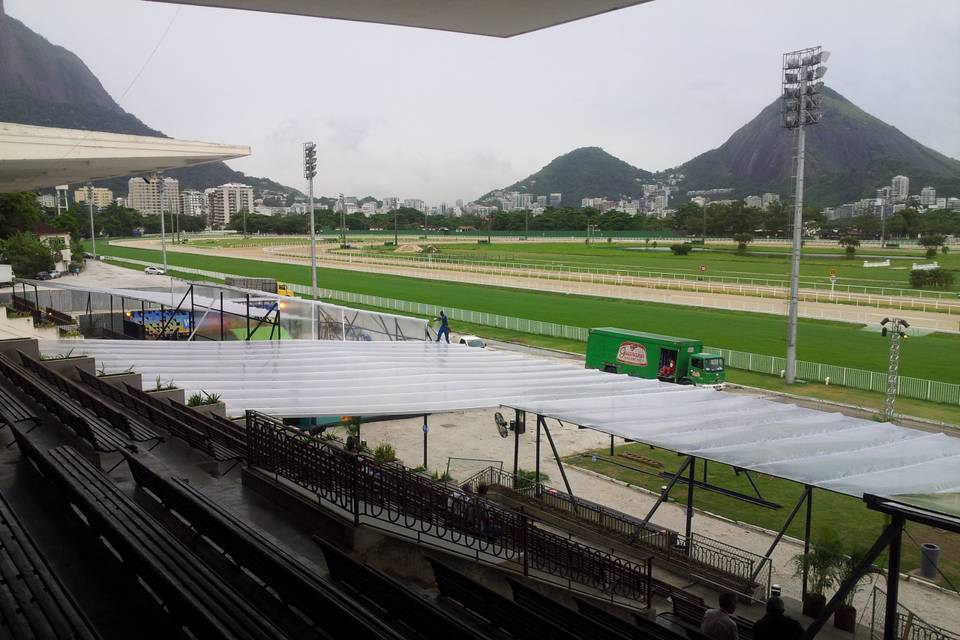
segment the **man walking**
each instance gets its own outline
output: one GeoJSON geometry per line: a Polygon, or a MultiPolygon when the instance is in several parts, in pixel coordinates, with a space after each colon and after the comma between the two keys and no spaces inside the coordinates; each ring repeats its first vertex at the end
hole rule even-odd
{"type": "Polygon", "coordinates": [[[438,330],[437,335],[436,342],[440,341],[441,335],[445,338],[447,343],[449,344],[449,330],[448,319],[442,310],[439,316],[437,319],[441,321],[441,325],[438,330]]]}

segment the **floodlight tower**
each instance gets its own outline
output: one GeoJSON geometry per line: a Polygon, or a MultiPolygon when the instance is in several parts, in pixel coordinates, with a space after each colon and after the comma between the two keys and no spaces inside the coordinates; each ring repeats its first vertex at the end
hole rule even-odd
{"type": "Polygon", "coordinates": [[[896,416],[894,410],[898,384],[898,370],[901,347],[901,340],[907,336],[903,330],[910,327],[908,321],[898,318],[884,318],[881,322],[881,333],[882,337],[890,336],[890,344],[887,384],[884,407],[884,419],[891,420],[896,416]]]}
{"type": "Polygon", "coordinates": [[[314,205],[313,180],[316,175],[316,146],[314,142],[305,142],[303,146],[304,177],[308,180],[309,210],[309,223],[311,254],[311,294],[314,300],[318,298],[318,293],[316,269],[317,269],[314,205]]]}
{"type": "Polygon", "coordinates": [[[94,223],[93,200],[93,184],[88,182],[86,188],[88,204],[90,226],[92,249],[92,254],[95,260],[97,256],[94,223]]]}
{"type": "Polygon", "coordinates": [[[345,211],[345,200],[344,196],[341,192],[338,199],[340,207],[341,229],[341,249],[346,248],[346,234],[345,211]]]}
{"type": "Polygon", "coordinates": [[[794,383],[796,374],[796,346],[800,257],[803,231],[802,219],[805,149],[805,127],[819,122],[822,117],[821,105],[823,84],[822,79],[828,69],[824,64],[829,57],[829,53],[818,46],[783,54],[782,77],[782,123],[785,128],[796,130],[795,201],[788,322],[786,370],[785,377],[788,384],[794,383]]]}

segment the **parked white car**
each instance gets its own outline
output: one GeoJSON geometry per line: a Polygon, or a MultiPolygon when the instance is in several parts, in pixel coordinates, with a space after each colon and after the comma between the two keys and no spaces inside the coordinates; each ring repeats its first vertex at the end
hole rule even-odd
{"type": "Polygon", "coordinates": [[[144,269],[144,273],[148,275],[165,275],[165,271],[161,268],[153,266],[148,266],[144,269]]]}
{"type": "Polygon", "coordinates": [[[470,347],[485,348],[486,346],[485,341],[478,337],[473,335],[465,335],[460,337],[459,344],[463,344],[470,347]]]}

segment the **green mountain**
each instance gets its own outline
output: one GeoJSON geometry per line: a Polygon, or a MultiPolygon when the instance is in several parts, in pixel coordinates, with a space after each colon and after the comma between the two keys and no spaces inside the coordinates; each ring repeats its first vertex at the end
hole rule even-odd
{"type": "MultiPolygon", "coordinates": [[[[823,121],[806,129],[805,199],[811,206],[827,206],[873,196],[877,188],[889,184],[894,175],[909,176],[911,193],[918,193],[921,187],[929,185],[937,188],[938,192],[960,195],[960,162],[928,148],[863,110],[832,89],[823,88],[823,121]]],[[[794,155],[795,135],[780,126],[780,103],[778,99],[770,104],[719,147],[695,157],[669,173],[681,172],[687,176],[681,185],[681,197],[688,190],[733,187],[735,198],[771,191],[785,196],[792,193],[792,159],[794,155]]]]}
{"type": "MultiPolygon", "coordinates": [[[[506,192],[516,191],[538,195],[548,195],[552,193],[562,193],[562,206],[579,207],[583,198],[592,197],[618,198],[622,196],[637,197],[642,193],[642,183],[653,177],[652,173],[637,168],[617,158],[598,147],[583,147],[556,158],[539,171],[499,191],[506,192]]],[[[496,192],[490,192],[479,198],[478,202],[491,201],[496,192]]]]}
{"type": "MultiPolygon", "coordinates": [[[[46,126],[160,137],[167,137],[161,132],[151,128],[119,106],[80,58],[65,48],[54,45],[19,21],[5,14],[0,0],[0,121],[46,126]]],[[[181,189],[192,188],[202,189],[229,182],[243,182],[254,187],[258,196],[266,190],[292,195],[302,195],[299,191],[268,179],[247,176],[220,162],[187,168],[167,171],[165,175],[179,179],[181,189]]],[[[119,195],[127,192],[127,177],[98,181],[96,186],[106,186],[119,195]]]]}

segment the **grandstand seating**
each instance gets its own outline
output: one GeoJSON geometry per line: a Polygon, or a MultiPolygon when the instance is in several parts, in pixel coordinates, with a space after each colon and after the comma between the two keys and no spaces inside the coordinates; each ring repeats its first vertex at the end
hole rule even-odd
{"type": "Polygon", "coordinates": [[[261,638],[287,638],[291,637],[272,620],[251,606],[234,587],[214,572],[124,493],[104,474],[71,447],[65,446],[43,451],[18,429],[13,427],[20,449],[58,490],[66,502],[83,514],[85,523],[122,558],[121,567],[135,574],[177,620],[197,637],[253,640],[261,638]]]}
{"type": "Polygon", "coordinates": [[[446,565],[433,559],[428,560],[432,566],[438,587],[442,596],[457,603],[477,617],[515,638],[541,638],[545,640],[582,640],[583,636],[565,628],[562,621],[556,621],[543,614],[520,605],[484,586],[468,578],[446,565]]]}
{"type": "Polygon", "coordinates": [[[450,640],[454,638],[466,640],[479,640],[489,637],[445,612],[431,602],[410,592],[408,588],[386,575],[351,558],[320,538],[314,536],[323,551],[328,568],[334,580],[350,589],[352,596],[372,608],[380,611],[382,615],[393,622],[398,622],[416,631],[418,635],[429,640],[450,640]]]}
{"type": "Polygon", "coordinates": [[[3,559],[0,583],[0,637],[17,639],[52,638],[69,638],[79,640],[95,640],[99,636],[39,553],[33,541],[4,497],[0,494],[0,555],[3,559]]]}
{"type": "Polygon", "coordinates": [[[130,441],[115,431],[112,427],[93,412],[76,404],[67,397],[63,397],[57,389],[4,356],[0,355],[0,372],[11,384],[16,386],[59,419],[61,423],[71,429],[76,436],[84,440],[95,450],[106,453],[118,451],[131,445],[130,441]]]}

